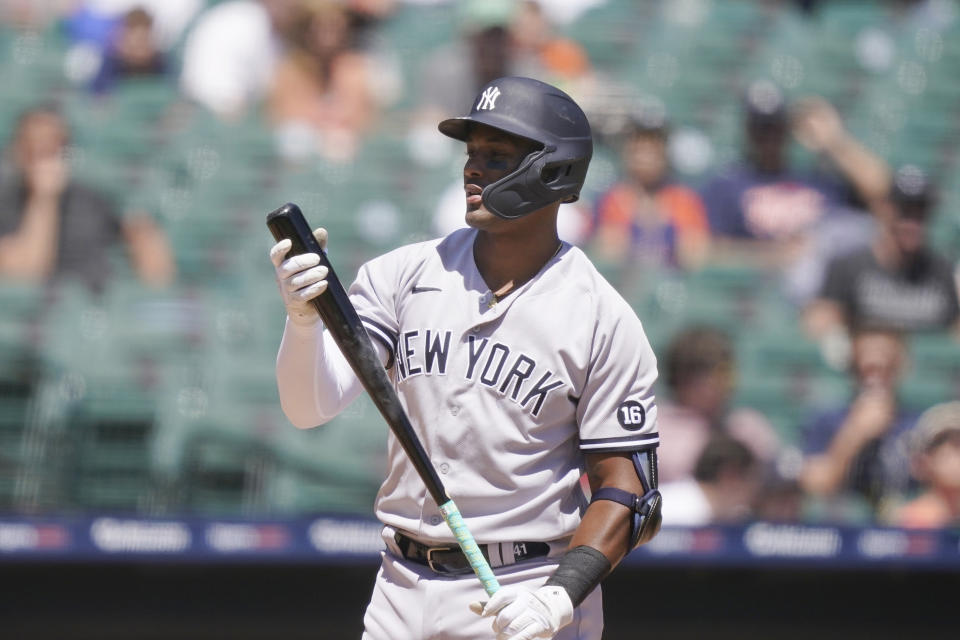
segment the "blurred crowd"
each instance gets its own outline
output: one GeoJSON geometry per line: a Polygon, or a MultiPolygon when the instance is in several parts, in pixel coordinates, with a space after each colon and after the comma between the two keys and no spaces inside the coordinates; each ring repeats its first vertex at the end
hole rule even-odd
{"type": "MultiPolygon", "coordinates": [[[[752,338],[722,307],[677,326],[657,315],[657,307],[638,309],[643,324],[657,328],[655,344],[660,366],[660,480],[666,525],[734,523],[756,519],[927,527],[958,526],[960,515],[960,385],[925,405],[904,401],[903,383],[910,371],[926,366],[910,356],[916,336],[959,340],[958,257],[931,236],[935,217],[960,218],[943,204],[943,166],[900,163],[850,130],[841,107],[820,95],[795,95],[781,78],[758,74],[727,90],[736,94],[736,152],[690,171],[709,143],[651,87],[625,87],[576,35],[578,23],[622,0],[79,0],[62,2],[0,1],[0,29],[6,41],[26,33],[55,34],[63,40],[64,83],[6,119],[2,133],[8,145],[0,171],[0,279],[44,288],[72,279],[96,293],[108,290],[117,269],[114,253],[125,255],[132,277],[156,292],[175,290],[181,280],[177,243],[165,217],[137,198],[118,200],[71,171],[71,121],[62,106],[64,94],[107,104],[125,87],[156,82],[179,94],[177,107],[241,129],[256,121],[268,134],[278,175],[355,165],[365,146],[388,130],[403,140],[404,162],[427,174],[456,161],[435,124],[443,117],[464,112],[480,85],[503,75],[531,75],[562,87],[584,105],[596,129],[598,152],[583,199],[561,208],[561,235],[583,248],[622,291],[664,293],[662,283],[691,281],[705,273],[739,270],[772,282],[796,331],[782,337],[807,344],[840,390],[832,406],[811,405],[784,428],[738,393],[738,349],[752,338]],[[451,29],[439,42],[408,43],[401,49],[382,33],[406,11],[444,11],[451,29]],[[418,49],[413,70],[403,57],[418,49]]],[[[878,1],[888,25],[906,24],[925,37],[950,29],[959,14],[953,1],[878,1]]],[[[446,233],[463,224],[462,181],[447,172],[426,199],[432,207],[420,231],[424,235],[446,233]]],[[[636,2],[638,14],[670,14],[680,22],[709,9],[710,1],[636,2]]],[[[754,2],[753,11],[816,20],[821,2],[754,2]]],[[[616,63],[650,69],[648,59],[616,63]]]]}

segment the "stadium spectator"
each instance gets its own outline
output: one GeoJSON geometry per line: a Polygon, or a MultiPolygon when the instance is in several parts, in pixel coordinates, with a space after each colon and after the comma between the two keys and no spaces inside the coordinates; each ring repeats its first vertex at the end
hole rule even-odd
{"type": "Polygon", "coordinates": [[[802,429],[803,467],[799,477],[801,485],[811,498],[812,516],[858,522],[872,519],[883,499],[906,492],[910,478],[904,437],[916,423],[916,415],[901,405],[897,390],[907,364],[907,349],[903,336],[892,331],[862,330],[853,337],[850,373],[853,389],[852,399],[842,406],[818,413],[802,429]]]}
{"type": "Polygon", "coordinates": [[[185,95],[226,120],[244,116],[251,107],[258,106],[267,94],[277,66],[286,48],[286,39],[296,20],[298,0],[229,0],[211,7],[199,17],[187,37],[184,45],[180,83],[185,95]]]}
{"type": "Polygon", "coordinates": [[[923,413],[911,435],[910,442],[911,470],[921,488],[919,493],[893,510],[890,519],[890,524],[911,528],[940,528],[960,525],[960,402],[954,401],[936,405],[923,413]]]}
{"type": "Polygon", "coordinates": [[[804,302],[817,291],[824,261],[830,256],[847,248],[868,243],[872,219],[863,213],[881,198],[889,182],[887,165],[848,134],[834,108],[819,97],[796,101],[791,110],[778,86],[764,80],[750,84],[744,101],[746,146],[743,158],[721,170],[706,182],[701,191],[713,237],[711,256],[713,260],[743,262],[784,271],[788,295],[797,302],[804,302]],[[819,155],[826,167],[816,171],[802,171],[789,164],[790,135],[819,155]]]}
{"type": "Polygon", "coordinates": [[[33,4],[62,5],[60,11],[65,12],[61,26],[73,43],[92,45],[97,51],[105,51],[111,44],[115,29],[129,12],[139,9],[149,14],[152,19],[152,38],[160,51],[167,53],[178,44],[188,25],[204,6],[203,0],[106,0],[71,0],[70,2],[33,4]]]}
{"type": "Polygon", "coordinates": [[[753,452],[743,442],[723,434],[716,434],[702,447],[690,477],[660,484],[660,490],[663,500],[663,524],[667,526],[697,526],[743,522],[752,516],[754,502],[761,487],[762,467],[753,452]]]}
{"type": "Polygon", "coordinates": [[[621,158],[623,177],[601,195],[595,207],[591,248],[602,260],[623,264],[638,264],[644,267],[663,267],[695,269],[702,265],[709,250],[709,228],[703,203],[696,191],[674,180],[671,175],[667,150],[669,127],[663,107],[657,103],[649,103],[631,116],[622,137],[621,158]]]}
{"type": "Polygon", "coordinates": [[[745,443],[764,467],[774,466],[781,449],[780,439],[767,419],[758,411],[745,407],[731,408],[731,400],[735,390],[736,366],[733,343],[725,332],[709,326],[691,326],[679,332],[673,337],[662,356],[665,380],[669,397],[660,404],[658,416],[661,440],[658,452],[660,477],[665,482],[690,479],[698,458],[711,437],[721,433],[745,443]]]}
{"type": "Polygon", "coordinates": [[[889,211],[879,232],[870,246],[839,257],[830,263],[820,295],[805,309],[804,322],[808,334],[820,342],[862,327],[879,327],[905,332],[931,331],[951,329],[957,332],[960,315],[956,282],[951,264],[927,243],[927,228],[934,206],[934,189],[923,172],[910,164],[897,171],[891,190],[889,211]]]}
{"type": "Polygon", "coordinates": [[[104,195],[72,178],[63,152],[70,133],[66,122],[55,109],[43,106],[30,109],[18,120],[10,150],[15,170],[0,184],[0,275],[29,282],[41,283],[53,279],[76,279],[98,292],[107,285],[110,274],[110,255],[115,245],[124,244],[136,273],[146,283],[156,286],[168,285],[174,279],[174,264],[166,237],[149,216],[142,212],[121,217],[114,206],[104,195]]]}
{"type": "Polygon", "coordinates": [[[371,60],[361,51],[352,47],[349,17],[342,4],[334,0],[303,0],[291,36],[289,49],[278,65],[268,94],[267,107],[268,118],[276,130],[281,150],[287,158],[294,160],[319,154],[330,159],[347,160],[353,157],[361,136],[374,120],[377,105],[372,91],[374,70],[371,60]]]}
{"type": "Polygon", "coordinates": [[[92,90],[97,93],[108,93],[116,84],[127,78],[138,78],[161,77],[167,73],[167,63],[153,32],[153,17],[143,8],[137,7],[127,12],[123,17],[102,59],[100,67],[91,84],[92,90]]]}
{"type": "Polygon", "coordinates": [[[555,85],[573,95],[583,95],[588,91],[593,75],[593,70],[587,53],[583,47],[573,39],[559,35],[541,0],[523,0],[517,4],[508,26],[514,73],[543,80],[555,85]]]}

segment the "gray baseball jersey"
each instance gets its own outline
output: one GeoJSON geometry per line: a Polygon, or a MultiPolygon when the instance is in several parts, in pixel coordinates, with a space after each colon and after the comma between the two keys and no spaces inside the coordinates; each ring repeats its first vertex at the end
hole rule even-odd
{"type": "MultiPolygon", "coordinates": [[[[478,542],[559,539],[573,534],[586,503],[579,485],[585,452],[634,451],[658,445],[653,387],[657,374],[655,357],[636,314],[578,248],[565,244],[533,279],[497,303],[479,273],[472,254],[476,230],[462,228],[443,239],[402,247],[364,264],[348,293],[371,336],[391,353],[387,365],[406,410],[426,450],[478,542]]],[[[391,433],[389,447],[389,472],[376,499],[376,513],[382,522],[426,540],[453,541],[453,536],[402,449],[391,433]]]]}

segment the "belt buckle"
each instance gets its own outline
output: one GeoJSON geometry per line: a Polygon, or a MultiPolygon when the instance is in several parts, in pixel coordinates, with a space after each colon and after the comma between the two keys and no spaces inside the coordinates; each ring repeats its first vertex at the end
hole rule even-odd
{"type": "Polygon", "coordinates": [[[450,573],[449,571],[443,570],[439,570],[434,565],[433,553],[438,552],[451,551],[454,547],[431,547],[427,549],[426,558],[427,566],[435,573],[441,574],[442,573],[450,573]]]}

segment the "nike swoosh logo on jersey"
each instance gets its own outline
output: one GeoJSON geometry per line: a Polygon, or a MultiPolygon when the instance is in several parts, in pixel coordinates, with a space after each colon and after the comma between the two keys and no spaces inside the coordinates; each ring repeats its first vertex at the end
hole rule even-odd
{"type": "Polygon", "coordinates": [[[414,285],[411,289],[411,293],[415,294],[418,293],[433,291],[441,291],[442,289],[438,287],[424,286],[420,286],[414,285]]]}

